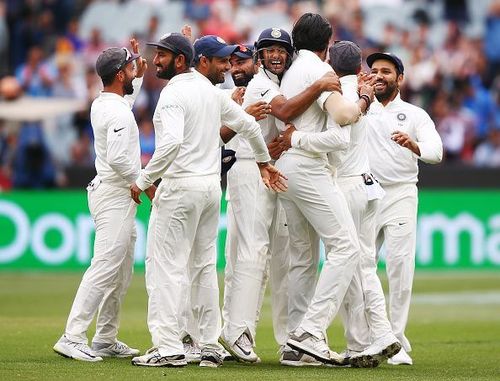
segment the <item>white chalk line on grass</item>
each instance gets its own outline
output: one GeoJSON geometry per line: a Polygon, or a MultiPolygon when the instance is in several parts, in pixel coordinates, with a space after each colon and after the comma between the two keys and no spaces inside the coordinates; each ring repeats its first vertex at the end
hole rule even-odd
{"type": "Polygon", "coordinates": [[[477,305],[500,305],[500,290],[496,291],[472,292],[435,293],[417,293],[412,295],[412,304],[426,305],[460,305],[464,304],[477,305]]]}

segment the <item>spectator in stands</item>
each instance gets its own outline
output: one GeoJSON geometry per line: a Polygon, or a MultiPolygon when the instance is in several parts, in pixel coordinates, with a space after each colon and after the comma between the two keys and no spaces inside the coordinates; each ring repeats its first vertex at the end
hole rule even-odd
{"type": "Polygon", "coordinates": [[[488,167],[500,167],[500,128],[495,128],[489,131],[489,135],[487,140],[479,145],[474,153],[473,161],[475,166],[488,167]]]}
{"type": "Polygon", "coordinates": [[[44,61],[44,53],[40,46],[36,45],[29,49],[27,62],[17,69],[16,76],[26,94],[32,96],[52,96],[53,86],[56,76],[56,72],[54,67],[48,63],[44,61]]]}
{"type": "Polygon", "coordinates": [[[486,83],[487,85],[491,85],[496,77],[500,76],[500,0],[494,0],[490,6],[486,20],[486,27],[484,41],[484,48],[486,56],[488,60],[488,73],[486,83]]]}
{"type": "Polygon", "coordinates": [[[139,123],[139,135],[141,151],[141,163],[142,167],[146,166],[152,156],[154,152],[155,144],[155,140],[154,127],[150,118],[142,118],[139,123]]]}
{"type": "Polygon", "coordinates": [[[473,146],[475,141],[476,119],[472,113],[462,106],[462,101],[459,95],[449,96],[449,99],[441,104],[440,107],[443,113],[443,117],[437,123],[436,128],[442,139],[445,154],[447,162],[458,162],[462,160],[470,160],[472,155],[473,146]]]}
{"type": "Polygon", "coordinates": [[[47,188],[51,188],[57,185],[56,178],[56,171],[46,145],[41,126],[37,123],[27,123],[20,129],[13,164],[13,185],[17,188],[33,188],[38,189],[47,188]]]}

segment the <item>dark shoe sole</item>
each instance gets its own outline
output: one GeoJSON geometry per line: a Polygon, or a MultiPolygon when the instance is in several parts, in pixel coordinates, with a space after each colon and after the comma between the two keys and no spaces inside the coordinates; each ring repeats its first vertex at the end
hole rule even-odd
{"type": "Polygon", "coordinates": [[[396,343],[391,344],[379,353],[372,355],[365,355],[361,356],[351,357],[349,361],[351,366],[355,368],[373,368],[377,367],[386,360],[391,357],[398,353],[401,349],[401,344],[398,342],[394,342],[396,343]]]}

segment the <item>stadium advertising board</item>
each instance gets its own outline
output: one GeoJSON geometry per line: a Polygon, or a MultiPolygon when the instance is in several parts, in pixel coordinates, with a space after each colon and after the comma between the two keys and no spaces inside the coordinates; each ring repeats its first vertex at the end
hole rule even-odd
{"type": "MultiPolygon", "coordinates": [[[[87,207],[86,193],[81,192],[53,191],[55,192],[14,192],[0,194],[0,270],[81,270],[88,266],[91,259],[94,233],[94,226],[87,207]]],[[[452,270],[469,269],[500,269],[500,192],[488,191],[420,191],[416,265],[418,269],[452,270]]],[[[144,267],[147,224],[149,213],[149,203],[145,201],[138,209],[137,224],[137,240],[135,258],[136,268],[144,267]]],[[[224,244],[226,235],[225,200],[223,202],[219,226],[218,267],[224,268],[224,244]]]]}

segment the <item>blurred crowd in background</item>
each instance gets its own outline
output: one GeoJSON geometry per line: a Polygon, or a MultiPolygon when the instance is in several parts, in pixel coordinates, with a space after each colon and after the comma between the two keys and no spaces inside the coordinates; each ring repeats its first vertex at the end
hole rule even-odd
{"type": "MultiPolygon", "coordinates": [[[[82,106],[79,112],[59,113],[56,117],[41,121],[12,121],[8,116],[0,117],[0,189],[19,188],[42,188],[71,186],[67,172],[94,167],[93,137],[89,119],[89,106],[103,86],[94,71],[95,60],[101,51],[110,46],[128,46],[130,37],[137,37],[152,69],[152,51],[146,49],[145,42],[156,40],[166,32],[179,31],[183,24],[192,25],[195,37],[215,33],[230,43],[252,43],[263,28],[275,26],[291,31],[294,21],[305,12],[319,12],[330,20],[334,31],[334,40],[350,40],[359,44],[366,56],[374,51],[390,51],[398,55],[405,63],[405,79],[402,91],[402,98],[426,109],[432,117],[443,140],[446,155],[443,170],[450,164],[500,168],[500,0],[336,0],[314,1],[256,0],[190,0],[184,1],[160,0],[103,1],[94,0],[0,0],[0,108],[23,97],[48,97],[80,100],[82,106]]],[[[154,150],[154,132],[151,117],[164,82],[155,77],[155,70],[149,70],[134,110],[139,125],[143,164],[147,163],[154,150]]]]}

